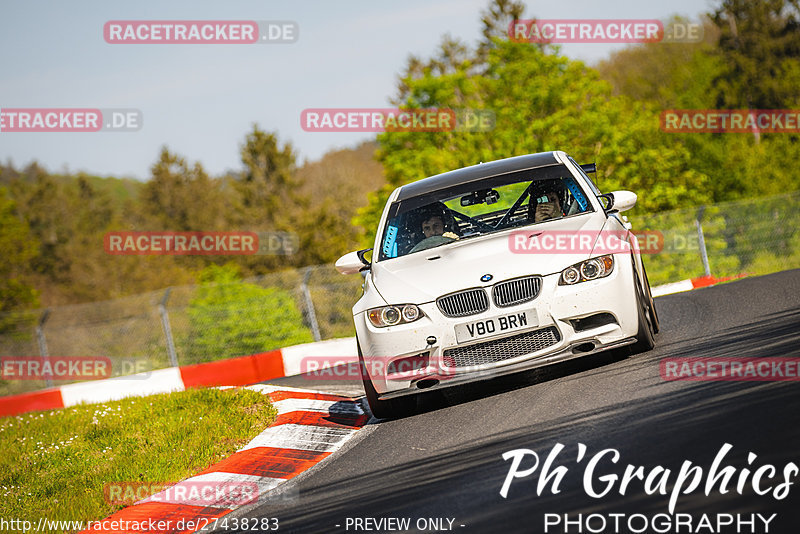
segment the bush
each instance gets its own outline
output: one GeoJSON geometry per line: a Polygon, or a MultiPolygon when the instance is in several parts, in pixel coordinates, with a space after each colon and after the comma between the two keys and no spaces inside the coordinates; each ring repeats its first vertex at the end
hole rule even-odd
{"type": "Polygon", "coordinates": [[[181,364],[209,361],[263,352],[287,346],[313,341],[310,330],[304,325],[302,315],[290,291],[277,287],[264,287],[240,281],[237,267],[211,265],[202,271],[200,284],[186,311],[190,322],[189,334],[179,344],[181,348],[180,360],[181,364]]]}

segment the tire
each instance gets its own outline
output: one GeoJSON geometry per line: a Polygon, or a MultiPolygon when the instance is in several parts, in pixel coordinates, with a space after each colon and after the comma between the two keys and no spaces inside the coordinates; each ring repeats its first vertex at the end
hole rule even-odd
{"type": "Polygon", "coordinates": [[[389,419],[398,418],[406,415],[411,412],[416,405],[416,399],[412,396],[399,397],[394,399],[380,400],[376,391],[367,372],[365,363],[359,341],[357,343],[358,353],[361,376],[366,398],[369,405],[370,410],[375,417],[381,419],[389,419]]]}
{"type": "Polygon", "coordinates": [[[643,262],[642,265],[642,271],[644,276],[646,289],[647,293],[645,302],[648,304],[648,313],[650,317],[653,333],[654,335],[659,333],[660,329],[660,324],[655,305],[646,271],[643,262]]]}
{"type": "Polygon", "coordinates": [[[652,350],[655,345],[654,334],[654,329],[650,319],[650,313],[646,308],[638,275],[634,267],[634,283],[636,291],[636,295],[638,318],[638,329],[635,343],[629,346],[629,353],[632,355],[646,352],[652,350]]]}

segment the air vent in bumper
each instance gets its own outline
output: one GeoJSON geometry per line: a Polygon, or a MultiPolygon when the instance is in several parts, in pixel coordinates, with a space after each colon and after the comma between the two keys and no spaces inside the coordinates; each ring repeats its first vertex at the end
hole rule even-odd
{"type": "Polygon", "coordinates": [[[458,368],[485,365],[536,352],[554,345],[560,341],[560,335],[556,327],[549,327],[516,335],[500,339],[444,350],[443,359],[446,366],[453,368],[458,368]]]}

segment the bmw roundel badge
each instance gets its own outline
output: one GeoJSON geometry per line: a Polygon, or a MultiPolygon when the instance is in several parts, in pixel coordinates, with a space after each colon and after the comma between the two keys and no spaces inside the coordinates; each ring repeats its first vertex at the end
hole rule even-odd
{"type": "Polygon", "coordinates": [[[480,280],[483,282],[487,282],[492,280],[493,279],[493,275],[489,274],[484,274],[486,275],[481,276],[480,280]]]}

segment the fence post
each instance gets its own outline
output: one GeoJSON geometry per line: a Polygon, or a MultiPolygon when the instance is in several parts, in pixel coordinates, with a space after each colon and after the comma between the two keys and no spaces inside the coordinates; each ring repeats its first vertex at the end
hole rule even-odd
{"type": "Polygon", "coordinates": [[[312,267],[307,267],[305,270],[301,287],[308,318],[314,341],[320,341],[321,337],[317,320],[313,303],[308,286],[308,280],[310,276],[312,267]]]}
{"type": "Polygon", "coordinates": [[[165,333],[167,349],[171,367],[178,367],[178,363],[168,315],[166,308],[166,304],[170,294],[171,288],[167,288],[163,298],[159,304],[159,312],[161,317],[162,327],[165,333]]]}
{"type": "MultiPolygon", "coordinates": [[[[50,312],[49,308],[44,310],[42,315],[37,322],[37,325],[35,331],[41,357],[47,368],[50,368],[49,361],[49,355],[47,347],[46,340],[43,329],[45,323],[49,316],[50,312]]],[[[46,382],[47,387],[53,387],[52,375],[47,375],[46,382]]]]}
{"type": "Polygon", "coordinates": [[[704,235],[701,223],[701,220],[706,206],[701,206],[698,212],[697,218],[695,220],[695,225],[697,230],[699,246],[705,275],[707,276],[711,276],[710,268],[707,251],[704,239],[704,235]]]}

